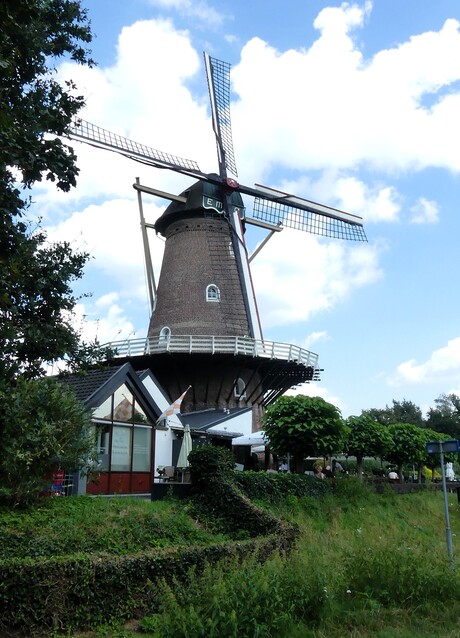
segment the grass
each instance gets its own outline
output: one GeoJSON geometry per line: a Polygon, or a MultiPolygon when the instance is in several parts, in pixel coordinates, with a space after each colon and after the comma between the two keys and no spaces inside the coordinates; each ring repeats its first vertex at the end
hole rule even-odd
{"type": "Polygon", "coordinates": [[[43,499],[38,507],[25,511],[0,510],[0,558],[52,556],[60,556],[81,553],[132,554],[146,549],[176,545],[207,544],[223,538],[205,531],[192,519],[182,504],[168,500],[153,503],[133,498],[96,499],[89,497],[64,498],[43,499]]]}
{"type": "MultiPolygon", "coordinates": [[[[280,517],[298,524],[302,532],[298,545],[290,557],[275,556],[262,565],[253,560],[231,569],[222,565],[210,566],[202,576],[193,578],[191,586],[164,582],[161,609],[127,625],[110,624],[91,632],[62,634],[70,638],[214,638],[268,638],[272,636],[292,638],[452,638],[460,636],[460,572],[451,570],[446,548],[445,524],[442,495],[439,491],[403,495],[371,493],[352,480],[339,484],[335,494],[317,498],[289,497],[271,510],[280,517]]],[[[140,528],[155,521],[157,534],[166,542],[194,542],[193,535],[203,540],[211,539],[187,517],[187,511],[181,503],[143,503],[112,500],[91,499],[90,516],[81,516],[81,525],[89,521],[93,531],[107,519],[106,534],[111,534],[122,520],[134,517],[125,529],[140,528]],[[94,510],[103,509],[101,515],[94,510]]],[[[73,526],[78,519],[78,504],[66,505],[71,499],[62,499],[53,515],[54,506],[46,506],[30,516],[44,515],[48,529],[60,530],[65,534],[65,521],[57,522],[58,513],[69,515],[73,526]]],[[[455,495],[449,495],[454,552],[460,566],[460,509],[455,495]]],[[[142,545],[143,531],[134,543],[142,545]]],[[[22,526],[17,522],[17,534],[22,526]]],[[[122,543],[119,537],[114,546],[122,543]]]]}

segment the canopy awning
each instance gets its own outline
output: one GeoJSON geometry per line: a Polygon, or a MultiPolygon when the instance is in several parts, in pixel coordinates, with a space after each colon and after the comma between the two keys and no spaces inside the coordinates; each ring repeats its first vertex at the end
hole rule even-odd
{"type": "Polygon", "coordinates": [[[268,444],[268,441],[265,437],[265,432],[261,430],[262,431],[254,432],[249,435],[245,435],[237,437],[232,439],[232,446],[263,446],[268,444]]]}

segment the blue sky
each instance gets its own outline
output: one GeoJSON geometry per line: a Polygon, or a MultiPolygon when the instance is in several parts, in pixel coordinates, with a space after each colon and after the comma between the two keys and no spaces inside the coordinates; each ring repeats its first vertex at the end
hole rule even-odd
{"type": "MultiPolygon", "coordinates": [[[[427,410],[441,392],[460,392],[459,208],[460,194],[460,6],[457,0],[379,0],[344,3],[324,0],[245,2],[174,0],[85,0],[96,36],[92,49],[99,66],[91,70],[64,63],[59,69],[60,77],[74,79],[87,102],[82,118],[155,148],[197,161],[203,171],[215,171],[217,162],[201,51],[232,64],[232,119],[236,161],[241,184],[262,183],[363,216],[369,243],[361,244],[324,239],[285,229],[269,242],[253,262],[253,274],[265,338],[305,347],[319,354],[323,380],[296,391],[322,396],[339,406],[345,416],[405,398],[427,410]]],[[[80,301],[77,320],[85,337],[106,341],[145,336],[149,317],[136,198],[132,185],[138,175],[143,184],[177,193],[190,183],[185,177],[143,166],[106,152],[76,143],[81,171],[78,187],[71,194],[58,194],[50,183],[35,188],[34,199],[52,238],[69,240],[93,256],[77,291],[93,295],[80,301]]],[[[163,201],[147,197],[144,202],[147,219],[152,222],[163,210],[163,201]]],[[[153,257],[158,274],[163,244],[152,235],[153,257]]],[[[264,235],[250,228],[246,241],[252,250],[264,235]]]]}

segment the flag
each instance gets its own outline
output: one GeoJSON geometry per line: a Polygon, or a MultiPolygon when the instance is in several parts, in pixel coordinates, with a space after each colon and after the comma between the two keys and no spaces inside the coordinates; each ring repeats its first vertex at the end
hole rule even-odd
{"type": "Polygon", "coordinates": [[[175,414],[180,413],[180,407],[183,400],[186,394],[191,387],[191,384],[181,395],[178,399],[177,399],[167,408],[163,412],[157,420],[157,423],[166,418],[175,414]]]}
{"type": "Polygon", "coordinates": [[[131,420],[132,416],[132,404],[128,398],[123,395],[124,398],[119,402],[117,406],[115,406],[113,416],[114,420],[123,421],[127,421],[131,420]]]}

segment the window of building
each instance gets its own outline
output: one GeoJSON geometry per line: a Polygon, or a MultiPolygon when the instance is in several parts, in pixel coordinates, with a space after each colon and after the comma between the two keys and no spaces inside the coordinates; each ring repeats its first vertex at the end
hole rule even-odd
{"type": "Polygon", "coordinates": [[[171,334],[171,330],[167,325],[160,330],[159,339],[159,344],[162,345],[168,345],[170,340],[171,334]]]}
{"type": "Polygon", "coordinates": [[[220,300],[220,292],[219,288],[215,285],[211,284],[207,286],[206,291],[206,301],[213,302],[219,302],[220,300]]]}
{"type": "Polygon", "coordinates": [[[239,377],[236,381],[234,388],[234,395],[240,399],[242,399],[246,397],[246,385],[243,379],[239,377]]]}
{"type": "Polygon", "coordinates": [[[152,429],[148,417],[124,382],[112,395],[93,411],[93,417],[95,424],[96,447],[100,469],[110,472],[149,472],[151,467],[152,429]]]}

